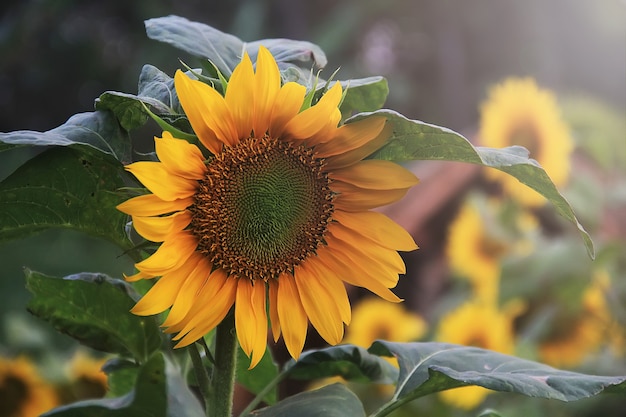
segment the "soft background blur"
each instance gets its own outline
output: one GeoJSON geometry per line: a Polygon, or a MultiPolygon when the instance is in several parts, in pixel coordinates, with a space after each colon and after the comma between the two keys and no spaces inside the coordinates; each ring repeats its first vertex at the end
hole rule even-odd
{"type": "MultiPolygon", "coordinates": [[[[340,80],[381,74],[389,80],[390,92],[386,106],[412,118],[452,128],[475,140],[481,102],[486,99],[488,87],[510,76],[533,76],[541,87],[554,91],[576,143],[570,184],[563,191],[598,245],[599,257],[595,264],[586,257],[583,245],[570,224],[565,226],[549,211],[540,213],[541,232],[531,254],[505,265],[502,281],[501,301],[544,290],[542,276],[560,276],[554,287],[566,287],[570,275],[577,275],[577,288],[588,284],[597,265],[608,270],[613,287],[611,310],[619,326],[611,331],[623,334],[625,318],[626,165],[626,0],[437,0],[393,1],[366,0],[305,2],[301,0],[217,1],[112,0],[108,1],[64,0],[3,1],[0,15],[0,131],[50,129],[64,123],[71,114],[93,110],[93,100],[106,90],[134,93],[142,64],[150,63],[172,75],[181,59],[193,66],[196,60],[144,36],[143,20],[173,14],[208,24],[246,40],[279,37],[307,40],[319,44],[328,56],[327,76],[338,67],[340,80]],[[527,281],[529,286],[507,284],[527,281]]],[[[411,232],[422,249],[407,256],[408,271],[398,288],[409,309],[422,315],[430,324],[432,336],[440,316],[465,297],[464,288],[453,277],[444,254],[448,228],[466,197],[491,191],[477,170],[463,165],[427,162],[411,165],[423,183],[400,204],[385,210],[411,232]]],[[[0,353],[30,352],[46,361],[47,354],[74,346],[67,340],[52,333],[25,312],[28,294],[24,287],[22,266],[58,276],[84,271],[100,271],[116,276],[133,268],[114,246],[72,232],[56,230],[16,242],[0,243],[0,353]],[[54,347],[46,353],[41,346],[54,347]]],[[[586,415],[602,406],[606,416],[618,410],[616,400],[603,398],[601,404],[567,406],[533,400],[510,414],[540,410],[548,415],[586,415]]],[[[623,351],[617,368],[611,352],[574,368],[593,373],[625,373],[623,351]]],[[[4,178],[32,154],[18,150],[0,154],[0,178],[4,178]]],[[[134,139],[150,142],[153,132],[148,128],[134,133],[134,139]]],[[[534,355],[527,338],[518,354],[534,355]]],[[[550,302],[559,304],[557,295],[550,302]]]]}

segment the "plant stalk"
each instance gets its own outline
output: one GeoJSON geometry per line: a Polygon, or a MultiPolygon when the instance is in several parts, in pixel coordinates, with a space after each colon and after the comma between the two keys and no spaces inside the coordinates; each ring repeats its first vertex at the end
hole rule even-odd
{"type": "Polygon", "coordinates": [[[211,380],[211,387],[207,410],[207,416],[212,417],[231,417],[232,415],[236,367],[237,339],[235,329],[233,312],[231,311],[217,327],[215,338],[215,363],[211,380]]]}

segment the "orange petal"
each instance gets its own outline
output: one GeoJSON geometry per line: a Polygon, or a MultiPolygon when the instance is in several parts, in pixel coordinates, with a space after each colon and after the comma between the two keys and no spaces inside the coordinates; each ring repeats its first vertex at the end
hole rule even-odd
{"type": "Polygon", "coordinates": [[[338,193],[333,203],[336,208],[342,210],[351,212],[368,210],[374,208],[384,206],[390,204],[399,200],[406,195],[408,189],[374,190],[363,189],[341,181],[333,181],[330,186],[331,190],[338,193]]]}
{"type": "Polygon", "coordinates": [[[279,93],[281,86],[281,75],[277,64],[273,57],[267,48],[260,45],[257,58],[255,80],[255,111],[253,129],[256,137],[262,137],[268,130],[272,111],[276,98],[279,93]]]}
{"type": "Polygon", "coordinates": [[[410,234],[400,226],[384,214],[377,212],[370,211],[354,212],[346,212],[339,210],[335,210],[333,214],[333,218],[348,228],[386,248],[390,249],[406,251],[411,251],[418,248],[410,234]]]}
{"type": "MultiPolygon", "coordinates": [[[[370,155],[386,144],[393,131],[391,124],[387,123],[379,134],[373,139],[359,147],[349,151],[326,158],[326,166],[328,170],[338,169],[336,168],[346,167],[362,160],[370,155]]],[[[350,126],[351,124],[345,125],[350,126]]]]}
{"type": "MultiPolygon", "coordinates": [[[[223,280],[219,289],[216,293],[210,294],[206,291],[201,291],[199,298],[205,300],[210,300],[210,302],[206,302],[190,319],[188,324],[179,334],[174,337],[174,340],[181,339],[176,348],[182,347],[190,344],[202,337],[218,325],[226,316],[230,310],[235,300],[238,279],[231,277],[227,277],[225,273],[221,273],[216,279],[223,280]]],[[[205,288],[209,288],[208,284],[205,288]]]]}
{"type": "Polygon", "coordinates": [[[420,182],[414,174],[401,166],[391,161],[379,160],[363,160],[349,167],[335,170],[329,172],[329,177],[333,179],[342,181],[364,189],[383,190],[409,188],[420,182]]]}
{"type": "Polygon", "coordinates": [[[175,73],[175,86],[179,99],[195,133],[203,144],[210,151],[215,154],[221,151],[222,143],[232,146],[238,142],[237,128],[232,115],[224,99],[217,91],[206,84],[197,80],[193,80],[180,70],[175,73]]]}
{"type": "Polygon", "coordinates": [[[390,266],[386,263],[380,262],[378,258],[380,255],[376,253],[371,253],[364,251],[359,247],[355,247],[339,239],[332,235],[328,234],[325,239],[334,256],[340,259],[345,263],[353,266],[355,270],[366,269],[369,275],[373,276],[387,288],[391,288],[396,286],[398,281],[398,272],[397,268],[390,266]]]}
{"type": "Polygon", "coordinates": [[[298,359],[304,346],[308,325],[307,315],[302,305],[294,277],[290,274],[283,273],[278,278],[277,310],[281,325],[284,340],[288,351],[294,359],[298,359]]]}
{"type": "MultiPolygon", "coordinates": [[[[359,287],[365,288],[382,298],[391,302],[399,302],[403,301],[398,297],[387,287],[382,283],[383,280],[378,279],[379,275],[374,274],[366,265],[352,262],[346,257],[329,246],[324,246],[318,249],[318,259],[331,270],[335,271],[338,276],[344,281],[351,285],[359,287]]],[[[397,281],[398,275],[394,273],[395,280],[397,281]]]]}
{"type": "Polygon", "coordinates": [[[171,201],[162,200],[157,196],[153,194],[147,194],[132,198],[118,205],[116,208],[126,214],[137,216],[153,216],[170,213],[177,211],[183,210],[193,203],[193,199],[189,197],[182,199],[178,199],[171,201]]]}
{"type": "Polygon", "coordinates": [[[185,281],[186,277],[182,277],[176,274],[169,274],[157,280],[150,290],[141,298],[131,310],[133,314],[145,316],[160,313],[171,307],[174,302],[179,290],[185,281]]]}
{"type": "Polygon", "coordinates": [[[176,271],[172,273],[178,276],[185,281],[178,293],[171,310],[162,326],[169,328],[182,321],[193,306],[198,303],[197,295],[200,290],[205,284],[211,274],[212,265],[200,254],[196,252],[189,261],[176,271]]]}
{"type": "MultiPolygon", "coordinates": [[[[288,121],[285,127],[284,134],[286,137],[294,139],[305,139],[310,138],[333,123],[336,119],[335,115],[338,110],[338,106],[342,95],[342,88],[340,83],[335,83],[320,99],[317,104],[301,112],[288,121]]],[[[337,127],[336,123],[333,127],[337,127]]]]}
{"type": "Polygon", "coordinates": [[[191,213],[186,210],[184,211],[180,211],[172,215],[156,217],[149,217],[133,216],[133,225],[136,231],[144,238],[153,242],[164,242],[172,233],[176,233],[181,231],[191,223],[191,213]]]}
{"type": "Polygon", "coordinates": [[[148,258],[136,264],[136,268],[140,271],[154,275],[163,275],[181,266],[194,252],[197,246],[197,238],[188,232],[183,231],[173,235],[167,240],[148,258]]]}
{"type": "Polygon", "coordinates": [[[147,273],[139,271],[139,272],[133,275],[128,276],[124,273],[124,279],[129,282],[134,282],[143,279],[151,279],[156,277],[156,275],[147,274],[147,273]]]}
{"type": "Polygon", "coordinates": [[[233,117],[237,132],[237,137],[241,139],[250,137],[252,129],[254,115],[255,91],[256,86],[252,63],[247,53],[246,51],[241,61],[235,68],[229,81],[225,96],[226,103],[233,117]]]}
{"type": "Polygon", "coordinates": [[[375,139],[385,126],[386,118],[373,116],[362,120],[344,125],[337,129],[334,137],[330,140],[315,147],[316,154],[320,157],[328,157],[344,153],[358,148],[375,139]]]}
{"type": "Polygon", "coordinates": [[[155,146],[156,154],[167,170],[178,176],[193,180],[199,180],[204,178],[207,168],[203,161],[205,159],[198,147],[184,140],[175,138],[168,132],[163,132],[163,138],[155,137],[155,146]]]}
{"type": "Polygon", "coordinates": [[[316,269],[312,268],[309,261],[305,261],[299,266],[295,268],[295,281],[302,304],[312,324],[318,332],[329,344],[334,345],[340,342],[343,336],[343,321],[339,309],[329,291],[325,286],[316,269]]]}
{"type": "Polygon", "coordinates": [[[277,306],[278,294],[278,281],[275,279],[269,279],[268,282],[269,306],[270,321],[274,342],[277,342],[279,338],[281,333],[280,320],[278,314],[277,306]]]}
{"type": "Polygon", "coordinates": [[[394,250],[383,247],[370,240],[362,238],[359,234],[339,223],[334,222],[328,225],[328,231],[334,236],[368,255],[368,258],[373,259],[390,267],[401,273],[405,273],[405,265],[400,255],[394,250]]]}
{"type": "Polygon", "coordinates": [[[270,136],[277,138],[282,136],[287,123],[298,114],[303,104],[306,91],[305,87],[294,82],[288,82],[279,91],[274,103],[271,113],[271,117],[269,129],[270,136]]]}
{"type": "Polygon", "coordinates": [[[236,296],[235,307],[235,324],[240,345],[242,349],[251,359],[249,369],[255,367],[262,358],[265,352],[267,343],[266,289],[263,281],[255,281],[253,286],[252,280],[246,279],[239,279],[236,296]]]}
{"type": "Polygon", "coordinates": [[[313,255],[306,260],[310,265],[312,269],[316,270],[321,283],[327,290],[339,311],[341,319],[345,324],[349,324],[351,320],[351,309],[345,286],[341,278],[336,271],[329,269],[326,265],[321,262],[317,256],[313,255]]]}
{"type": "Polygon", "coordinates": [[[161,162],[141,161],[126,166],[125,169],[130,172],[147,188],[158,197],[163,200],[172,201],[189,197],[195,194],[198,185],[197,181],[187,179],[173,174],[165,168],[161,162]]]}

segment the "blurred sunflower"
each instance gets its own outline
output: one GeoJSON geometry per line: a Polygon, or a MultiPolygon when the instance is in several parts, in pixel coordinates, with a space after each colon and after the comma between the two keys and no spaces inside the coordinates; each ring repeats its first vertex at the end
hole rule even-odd
{"type": "MultiPolygon", "coordinates": [[[[514,300],[505,305],[503,309],[498,309],[493,303],[485,303],[480,300],[470,300],[449,312],[441,318],[436,334],[436,340],[450,343],[487,349],[506,354],[514,353],[515,342],[513,322],[516,316],[520,314],[524,307],[520,301],[514,300]]],[[[439,394],[441,399],[445,402],[456,407],[468,410],[473,409],[479,405],[491,391],[481,387],[470,386],[444,391],[439,394]]]]}
{"type": "Polygon", "coordinates": [[[482,213],[474,203],[468,200],[461,207],[457,215],[448,228],[448,237],[446,247],[446,256],[453,271],[469,281],[476,296],[486,302],[496,302],[498,295],[500,272],[500,265],[502,257],[510,250],[510,246],[502,236],[498,236],[486,222],[482,213]]]}
{"type": "Polygon", "coordinates": [[[105,396],[108,388],[107,376],[102,369],[103,366],[107,360],[106,358],[94,358],[82,350],[78,350],[72,358],[67,367],[67,374],[71,382],[71,386],[73,401],[90,398],[100,398],[105,396]]]}
{"type": "Polygon", "coordinates": [[[550,365],[561,368],[570,368],[578,366],[591,354],[598,351],[606,341],[617,341],[619,336],[608,333],[616,328],[616,324],[607,305],[606,295],[610,288],[610,281],[608,273],[603,269],[594,274],[592,281],[582,292],[579,310],[558,317],[552,331],[545,336],[539,343],[538,352],[540,360],[550,365]]]}
{"type": "Polygon", "coordinates": [[[37,369],[28,359],[21,357],[14,359],[0,358],[0,416],[15,417],[35,417],[57,406],[59,402],[54,388],[43,379],[39,374],[37,369]]]}
{"type": "Polygon", "coordinates": [[[270,51],[260,47],[255,71],[247,53],[233,72],[223,96],[213,88],[178,71],[175,76],[175,89],[192,127],[207,152],[166,132],[154,141],[159,162],[135,162],[126,168],[153,193],[136,197],[117,207],[131,216],[137,232],[150,241],[163,242],[153,255],[135,265],[139,272],[128,280],[162,277],[132,310],[137,315],[153,315],[172,307],[163,325],[179,341],[176,347],[188,346],[219,324],[234,305],[235,324],[240,345],[255,366],[265,353],[267,332],[266,297],[269,302],[269,315],[274,341],[282,334],[288,351],[295,359],[301,354],[309,321],[329,344],[339,343],[352,312],[343,282],[364,287],[390,302],[401,301],[390,290],[406,268],[397,250],[408,251],[418,248],[410,235],[390,219],[370,209],[397,201],[419,181],[412,173],[389,161],[362,160],[384,144],[391,133],[383,117],[371,117],[339,127],[342,86],[336,82],[314,105],[309,107],[305,87],[291,81],[281,86],[281,74],[270,51]]]}
{"type": "MultiPolygon", "coordinates": [[[[539,88],[532,78],[510,78],[491,89],[487,100],[482,104],[479,134],[481,145],[498,148],[516,145],[524,146],[530,153],[530,157],[538,161],[557,187],[564,185],[569,178],[570,164],[569,159],[574,145],[568,127],[562,118],[555,98],[551,91],[539,88]]],[[[501,182],[505,192],[527,207],[538,207],[545,203],[545,198],[507,174],[491,169],[486,171],[488,178],[501,182]]]]}
{"type": "Polygon", "coordinates": [[[345,342],[367,348],[377,339],[383,339],[388,341],[403,342],[416,341],[424,335],[427,329],[427,324],[421,316],[408,310],[399,304],[392,304],[378,298],[369,297],[360,301],[353,309],[352,321],[346,332],[345,342]]]}

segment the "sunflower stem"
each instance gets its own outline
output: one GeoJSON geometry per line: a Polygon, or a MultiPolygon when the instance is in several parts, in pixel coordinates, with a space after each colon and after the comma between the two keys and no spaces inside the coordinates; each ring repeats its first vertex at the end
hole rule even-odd
{"type": "Polygon", "coordinates": [[[207,416],[214,417],[232,417],[236,363],[237,341],[234,323],[234,315],[231,311],[217,327],[215,339],[215,363],[213,370],[207,416]]]}
{"type": "Polygon", "coordinates": [[[208,406],[210,395],[211,386],[210,386],[208,373],[206,368],[202,362],[202,359],[196,343],[192,343],[188,348],[189,353],[195,373],[196,378],[200,392],[205,403],[205,409],[208,409],[208,406]]]}

